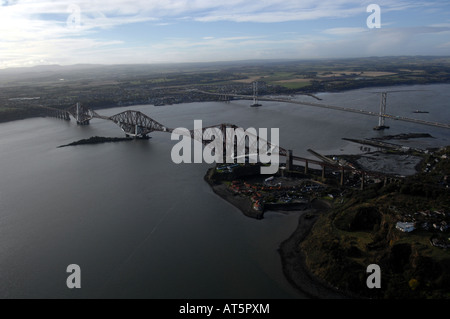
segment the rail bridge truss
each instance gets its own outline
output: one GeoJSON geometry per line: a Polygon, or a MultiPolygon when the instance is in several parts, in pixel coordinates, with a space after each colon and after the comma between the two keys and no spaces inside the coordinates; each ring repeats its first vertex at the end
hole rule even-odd
{"type": "MultiPolygon", "coordinates": [[[[250,152],[255,151],[260,154],[261,151],[267,154],[274,153],[286,158],[286,169],[290,170],[293,166],[293,162],[300,162],[304,164],[305,175],[312,164],[322,169],[322,177],[325,177],[325,173],[326,169],[341,172],[341,185],[343,185],[345,172],[352,172],[360,175],[363,182],[366,175],[378,178],[399,178],[397,176],[358,169],[350,165],[343,165],[339,163],[335,163],[294,156],[292,151],[288,150],[261,138],[253,132],[247,130],[242,134],[237,134],[237,130],[244,130],[233,124],[224,123],[192,130],[179,130],[170,128],[158,122],[141,112],[129,110],[112,116],[104,116],[78,103],[66,110],[44,107],[47,111],[47,115],[66,120],[70,120],[69,115],[75,118],[78,125],[88,125],[92,119],[96,118],[111,121],[121,128],[126,135],[138,138],[143,138],[147,137],[149,133],[155,132],[178,133],[176,134],[187,136],[196,141],[201,143],[207,147],[216,147],[218,143],[212,143],[218,136],[222,137],[224,160],[225,163],[238,162],[239,157],[251,157],[259,154],[251,154],[250,152]],[[228,154],[232,154],[232,158],[225,158],[228,154]],[[230,140],[235,143],[229,143],[230,140]],[[231,147],[235,148],[230,150],[231,147]]],[[[362,188],[365,183],[361,182],[362,188]]]]}

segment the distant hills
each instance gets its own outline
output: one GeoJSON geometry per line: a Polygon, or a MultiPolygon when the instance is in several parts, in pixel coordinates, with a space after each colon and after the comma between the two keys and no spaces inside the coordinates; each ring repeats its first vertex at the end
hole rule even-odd
{"type": "Polygon", "coordinates": [[[384,69],[394,65],[415,66],[433,64],[437,64],[445,66],[450,66],[450,56],[398,56],[396,57],[374,57],[339,59],[295,60],[252,60],[193,63],[155,64],[124,64],[112,65],[90,64],[80,64],[64,66],[58,65],[42,65],[38,66],[0,69],[0,85],[17,85],[17,82],[23,82],[27,83],[38,80],[50,81],[69,80],[79,81],[89,79],[94,79],[98,80],[114,78],[120,80],[149,75],[195,72],[211,72],[230,71],[244,67],[249,68],[258,68],[282,66],[291,67],[289,66],[302,67],[311,69],[328,66],[333,67],[340,65],[347,67],[352,65],[355,67],[373,65],[378,69],[384,65],[384,69]]]}

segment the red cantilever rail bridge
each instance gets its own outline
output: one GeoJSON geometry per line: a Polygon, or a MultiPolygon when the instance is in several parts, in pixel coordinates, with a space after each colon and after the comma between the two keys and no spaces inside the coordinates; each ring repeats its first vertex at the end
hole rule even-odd
{"type": "MultiPolygon", "coordinates": [[[[175,130],[158,122],[141,112],[137,111],[128,110],[112,116],[104,116],[78,103],[65,110],[47,107],[41,107],[47,111],[47,115],[59,118],[69,121],[71,116],[76,120],[78,125],[89,125],[90,121],[95,118],[111,121],[120,127],[126,135],[138,138],[144,137],[153,132],[164,132],[171,133],[175,130]]],[[[237,143],[238,147],[243,145],[247,151],[250,149],[259,149],[253,145],[248,145],[248,143],[257,143],[264,142],[272,153],[277,152],[280,156],[285,157],[287,165],[291,165],[294,161],[304,163],[305,173],[308,172],[309,165],[314,165],[322,167],[322,176],[325,177],[325,168],[341,171],[341,183],[342,185],[345,171],[350,171],[361,174],[363,179],[365,175],[381,178],[396,178],[397,176],[358,169],[350,165],[344,165],[330,160],[324,161],[315,160],[292,155],[292,152],[271,143],[251,134],[247,132],[237,143]]],[[[189,137],[206,145],[210,145],[212,137],[208,138],[208,134],[214,134],[212,129],[219,130],[225,136],[224,141],[232,137],[228,136],[233,131],[228,129],[238,129],[236,125],[225,123],[207,127],[203,127],[201,132],[198,130],[191,130],[187,133],[189,137]]],[[[178,134],[182,135],[183,131],[178,134]]]]}

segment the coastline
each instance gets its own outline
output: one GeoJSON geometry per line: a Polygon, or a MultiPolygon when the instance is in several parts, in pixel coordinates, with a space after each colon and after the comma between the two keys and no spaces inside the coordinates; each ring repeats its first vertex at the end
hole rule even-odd
{"type": "MultiPolygon", "coordinates": [[[[320,200],[316,200],[311,203],[311,207],[305,210],[295,210],[300,214],[297,228],[291,236],[279,245],[278,252],[280,256],[282,269],[284,276],[293,287],[312,299],[349,299],[353,297],[330,286],[312,274],[306,265],[304,253],[299,248],[302,241],[307,237],[315,223],[321,214],[326,213],[330,208],[328,204],[320,200]]],[[[240,210],[247,217],[258,219],[263,219],[264,211],[257,211],[252,208],[251,202],[247,199],[233,194],[222,184],[215,184],[210,178],[211,168],[204,177],[205,181],[209,184],[214,193],[240,210]]]]}
{"type": "Polygon", "coordinates": [[[220,197],[240,210],[246,216],[252,218],[259,219],[263,219],[264,211],[257,211],[253,209],[251,203],[248,199],[237,196],[233,194],[227,189],[225,185],[221,184],[215,184],[210,178],[211,170],[210,168],[204,177],[204,179],[208,184],[211,188],[214,193],[220,197]]]}
{"type": "Polygon", "coordinates": [[[305,259],[305,255],[299,247],[303,240],[307,237],[318,218],[329,209],[321,201],[317,201],[313,204],[313,208],[305,212],[300,215],[297,228],[290,237],[280,244],[278,251],[280,256],[284,275],[291,285],[312,299],[347,299],[358,298],[349,295],[329,285],[313,275],[306,265],[305,259]]]}
{"type": "Polygon", "coordinates": [[[227,186],[222,183],[216,183],[212,177],[214,173],[214,169],[209,169],[205,175],[204,179],[210,186],[214,193],[220,197],[240,210],[245,216],[256,219],[263,219],[265,211],[277,211],[281,212],[292,211],[304,211],[310,208],[311,204],[306,202],[286,203],[268,203],[264,204],[262,208],[257,210],[253,209],[253,202],[247,197],[234,193],[229,190],[227,186]]]}
{"type": "MultiPolygon", "coordinates": [[[[342,93],[355,90],[383,87],[413,86],[418,85],[426,86],[429,85],[445,85],[450,83],[448,80],[433,81],[413,80],[402,83],[390,83],[366,82],[364,83],[357,81],[346,87],[337,86],[324,89],[321,87],[309,88],[304,90],[294,89],[287,89],[283,87],[278,87],[276,91],[260,95],[261,98],[268,96],[303,95],[320,101],[323,99],[316,95],[323,94],[342,93]]],[[[121,107],[126,108],[139,105],[151,105],[156,107],[189,103],[219,102],[219,99],[209,96],[192,96],[180,94],[175,96],[169,96],[166,100],[162,97],[149,98],[145,100],[134,100],[123,103],[121,98],[117,101],[110,101],[106,104],[94,104],[95,100],[89,101],[85,101],[86,104],[90,104],[91,108],[95,110],[101,110],[121,107]]],[[[8,112],[0,113],[0,123],[5,123],[34,118],[50,117],[40,105],[24,104],[20,108],[13,106],[9,108],[8,112]]],[[[65,105],[55,104],[42,105],[45,107],[59,108],[63,110],[71,105],[70,102],[65,105]]]]}

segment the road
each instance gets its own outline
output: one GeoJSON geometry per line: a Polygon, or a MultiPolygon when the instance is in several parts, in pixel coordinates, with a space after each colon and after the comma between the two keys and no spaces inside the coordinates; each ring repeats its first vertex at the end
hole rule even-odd
{"type": "MultiPolygon", "coordinates": [[[[372,116],[377,117],[381,116],[385,118],[407,122],[450,129],[450,124],[436,122],[432,122],[423,120],[404,117],[387,114],[382,114],[375,112],[368,111],[360,109],[361,110],[350,108],[310,102],[288,100],[290,99],[274,98],[258,97],[259,102],[260,101],[279,102],[283,103],[287,103],[317,107],[336,110],[339,111],[349,112],[372,116]]],[[[255,98],[253,96],[234,94],[229,94],[213,93],[199,90],[197,91],[201,93],[210,95],[223,96],[227,95],[236,98],[247,100],[252,100],[255,98]]]]}

